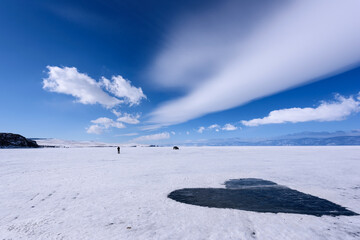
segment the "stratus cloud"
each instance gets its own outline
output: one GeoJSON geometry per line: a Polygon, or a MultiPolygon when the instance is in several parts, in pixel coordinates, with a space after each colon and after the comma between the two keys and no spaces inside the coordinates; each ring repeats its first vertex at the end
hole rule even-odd
{"type": "Polygon", "coordinates": [[[343,120],[347,117],[352,114],[360,111],[360,93],[357,99],[353,97],[346,98],[342,96],[338,95],[335,102],[322,102],[318,107],[314,108],[291,108],[271,111],[267,117],[254,119],[247,121],[240,121],[246,126],[257,126],[266,124],[293,123],[313,121],[318,121],[322,122],[327,121],[338,121],[343,120]]]}
{"type": "Polygon", "coordinates": [[[231,124],[225,124],[223,128],[221,129],[227,131],[232,131],[237,130],[237,127],[231,124]]]}
{"type": "Polygon", "coordinates": [[[170,134],[168,132],[164,132],[162,133],[155,134],[149,135],[147,135],[141,136],[132,140],[132,141],[136,142],[140,142],[155,141],[159,140],[168,139],[170,138],[170,134]]]}
{"type": "Polygon", "coordinates": [[[108,91],[120,98],[125,98],[130,104],[131,105],[138,105],[143,98],[146,98],[141,88],[137,88],[131,85],[131,82],[123,78],[123,77],[119,75],[117,76],[113,76],[110,81],[104,77],[102,77],[101,81],[101,85],[108,91]]]}
{"type": "Polygon", "coordinates": [[[94,134],[101,134],[105,131],[104,130],[114,127],[112,128],[125,128],[125,125],[121,123],[105,117],[102,117],[95,120],[92,120],[93,125],[92,125],[87,129],[87,133],[94,134]]]}
{"type": "MultiPolygon", "coordinates": [[[[218,7],[212,11],[203,14],[199,13],[189,21],[183,20],[185,24],[175,27],[171,39],[154,63],[152,75],[157,84],[163,87],[178,87],[183,86],[188,92],[185,96],[163,104],[151,113],[150,122],[164,126],[181,123],[210,113],[224,110],[239,106],[253,100],[329,76],[348,69],[360,63],[360,0],[319,0],[313,1],[295,0],[293,1],[280,1],[281,6],[276,2],[275,9],[267,7],[261,9],[262,17],[258,18],[259,8],[250,17],[243,20],[236,10],[241,9],[236,5],[243,1],[226,1],[226,7],[218,7]],[[245,22],[252,23],[247,26],[245,22]],[[240,23],[245,27],[239,27],[240,23]],[[228,9],[237,9],[232,11],[228,9]]],[[[248,4],[255,1],[244,2],[248,4]]],[[[263,5],[254,4],[258,7],[263,5]]]]}
{"type": "Polygon", "coordinates": [[[48,72],[48,77],[43,80],[43,89],[48,91],[71,95],[79,102],[83,104],[94,104],[99,103],[107,108],[111,108],[124,102],[125,101],[131,105],[138,104],[142,98],[146,98],[141,89],[142,88],[136,88],[131,85],[130,81],[124,79],[120,76],[112,76],[112,82],[103,77],[101,81],[98,82],[87,75],[88,74],[81,73],[74,67],[67,67],[47,66],[48,72]],[[102,86],[106,90],[115,95],[116,97],[110,95],[102,89],[102,86]]]}

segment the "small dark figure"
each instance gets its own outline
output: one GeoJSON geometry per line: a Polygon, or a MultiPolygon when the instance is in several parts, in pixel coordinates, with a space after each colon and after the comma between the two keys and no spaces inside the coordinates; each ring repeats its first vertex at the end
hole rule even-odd
{"type": "Polygon", "coordinates": [[[179,147],[175,146],[174,145],[173,150],[179,150],[179,147]]]}
{"type": "Polygon", "coordinates": [[[120,147],[119,146],[117,147],[118,153],[119,155],[120,153],[120,147]]]}

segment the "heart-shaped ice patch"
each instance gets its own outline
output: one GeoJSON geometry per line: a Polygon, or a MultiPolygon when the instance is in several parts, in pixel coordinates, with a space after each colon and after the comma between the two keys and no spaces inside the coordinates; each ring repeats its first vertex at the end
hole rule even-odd
{"type": "Polygon", "coordinates": [[[244,179],[233,179],[225,182],[226,188],[188,188],[176,190],[170,193],[167,197],[179,202],[206,207],[219,208],[227,208],[259,212],[304,214],[319,216],[326,215],[336,216],[343,215],[350,216],[358,214],[330,201],[307,194],[289,188],[285,186],[278,185],[273,182],[260,179],[250,178],[244,179]]]}

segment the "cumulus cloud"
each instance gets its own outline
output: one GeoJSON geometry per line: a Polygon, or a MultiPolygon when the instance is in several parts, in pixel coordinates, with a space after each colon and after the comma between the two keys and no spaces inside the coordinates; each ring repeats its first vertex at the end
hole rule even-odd
{"type": "Polygon", "coordinates": [[[132,105],[138,105],[143,98],[146,98],[141,88],[137,88],[131,85],[131,82],[123,78],[123,77],[119,75],[117,76],[112,76],[111,80],[109,80],[104,77],[102,77],[101,81],[101,85],[108,91],[116,96],[116,97],[123,98],[132,105]]]}
{"type": "Polygon", "coordinates": [[[130,124],[137,124],[141,122],[138,119],[140,118],[140,114],[133,115],[131,114],[126,113],[122,114],[121,116],[121,113],[117,119],[118,122],[122,122],[130,124]]]}
{"type": "Polygon", "coordinates": [[[203,132],[205,129],[206,128],[202,126],[198,128],[200,129],[197,130],[198,133],[203,133],[203,132]]]}
{"type": "Polygon", "coordinates": [[[88,128],[87,129],[87,133],[92,134],[98,134],[98,135],[103,133],[105,129],[105,128],[99,125],[92,125],[88,128]]]}
{"type": "Polygon", "coordinates": [[[132,141],[137,142],[142,142],[155,141],[159,140],[168,139],[170,138],[170,134],[168,132],[164,132],[162,133],[155,134],[149,135],[147,135],[141,136],[132,140],[132,141]]]}
{"type": "Polygon", "coordinates": [[[223,128],[222,129],[222,130],[229,131],[233,131],[237,129],[237,127],[231,124],[225,124],[223,128]]]}
{"type": "Polygon", "coordinates": [[[43,89],[48,91],[71,95],[79,102],[83,104],[100,104],[107,108],[112,108],[122,103],[126,102],[132,105],[140,103],[141,99],[146,98],[142,91],[142,89],[131,86],[131,82],[122,78],[121,76],[113,76],[111,81],[103,77],[99,83],[86,74],[78,72],[78,70],[74,67],[67,67],[47,66],[48,72],[48,77],[43,80],[43,89]],[[116,96],[115,98],[108,93],[110,93],[116,96]]]}
{"type": "Polygon", "coordinates": [[[114,106],[122,103],[123,101],[111,96],[102,90],[97,82],[93,79],[87,75],[83,73],[79,73],[75,67],[64,67],[62,68],[54,66],[47,66],[48,72],[48,77],[43,80],[43,89],[48,90],[46,91],[61,93],[71,95],[79,102],[83,104],[94,104],[98,103],[108,108],[114,107],[114,106]]]}
{"type": "Polygon", "coordinates": [[[314,108],[293,108],[283,109],[271,111],[267,117],[254,119],[247,121],[240,121],[246,126],[257,126],[266,124],[293,123],[313,121],[317,121],[321,122],[328,121],[340,121],[345,119],[352,114],[360,111],[360,93],[357,98],[352,97],[346,98],[337,94],[336,101],[332,102],[322,102],[318,107],[314,108]]]}
{"type": "Polygon", "coordinates": [[[185,96],[172,100],[161,105],[151,113],[150,122],[164,126],[181,123],[207,114],[224,110],[239,106],[253,100],[263,97],[344,71],[360,63],[360,0],[328,0],[306,1],[302,0],[286,1],[264,1],[221,1],[222,6],[217,7],[204,13],[199,13],[188,19],[183,19],[174,29],[169,41],[154,61],[151,73],[156,84],[162,87],[183,87],[186,91],[185,96]]]}
{"type": "Polygon", "coordinates": [[[125,128],[125,126],[123,123],[117,122],[111,119],[104,117],[102,117],[95,120],[92,120],[93,125],[92,125],[87,129],[87,133],[94,134],[101,134],[105,131],[104,130],[111,128],[125,128]]]}
{"type": "Polygon", "coordinates": [[[218,132],[221,130],[219,129],[227,131],[232,131],[237,129],[237,127],[233,125],[228,123],[229,124],[225,124],[222,128],[221,126],[217,124],[213,124],[206,128],[202,126],[197,130],[198,133],[202,133],[206,130],[216,130],[214,131],[218,132]]]}
{"type": "Polygon", "coordinates": [[[217,129],[221,127],[217,124],[214,124],[208,127],[210,129],[217,129]]]}

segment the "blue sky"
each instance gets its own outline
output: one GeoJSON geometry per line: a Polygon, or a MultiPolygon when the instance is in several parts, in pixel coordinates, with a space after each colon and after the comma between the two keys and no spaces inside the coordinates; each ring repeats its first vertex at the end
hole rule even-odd
{"type": "Polygon", "coordinates": [[[220,138],[263,138],[305,131],[347,131],[359,129],[360,93],[360,18],[360,4],[357,0],[342,1],[338,0],[300,1],[269,0],[253,1],[96,1],[30,1],[6,0],[0,2],[0,132],[20,133],[27,137],[45,137],[76,140],[89,140],[109,142],[125,142],[164,143],[220,138]]]}

